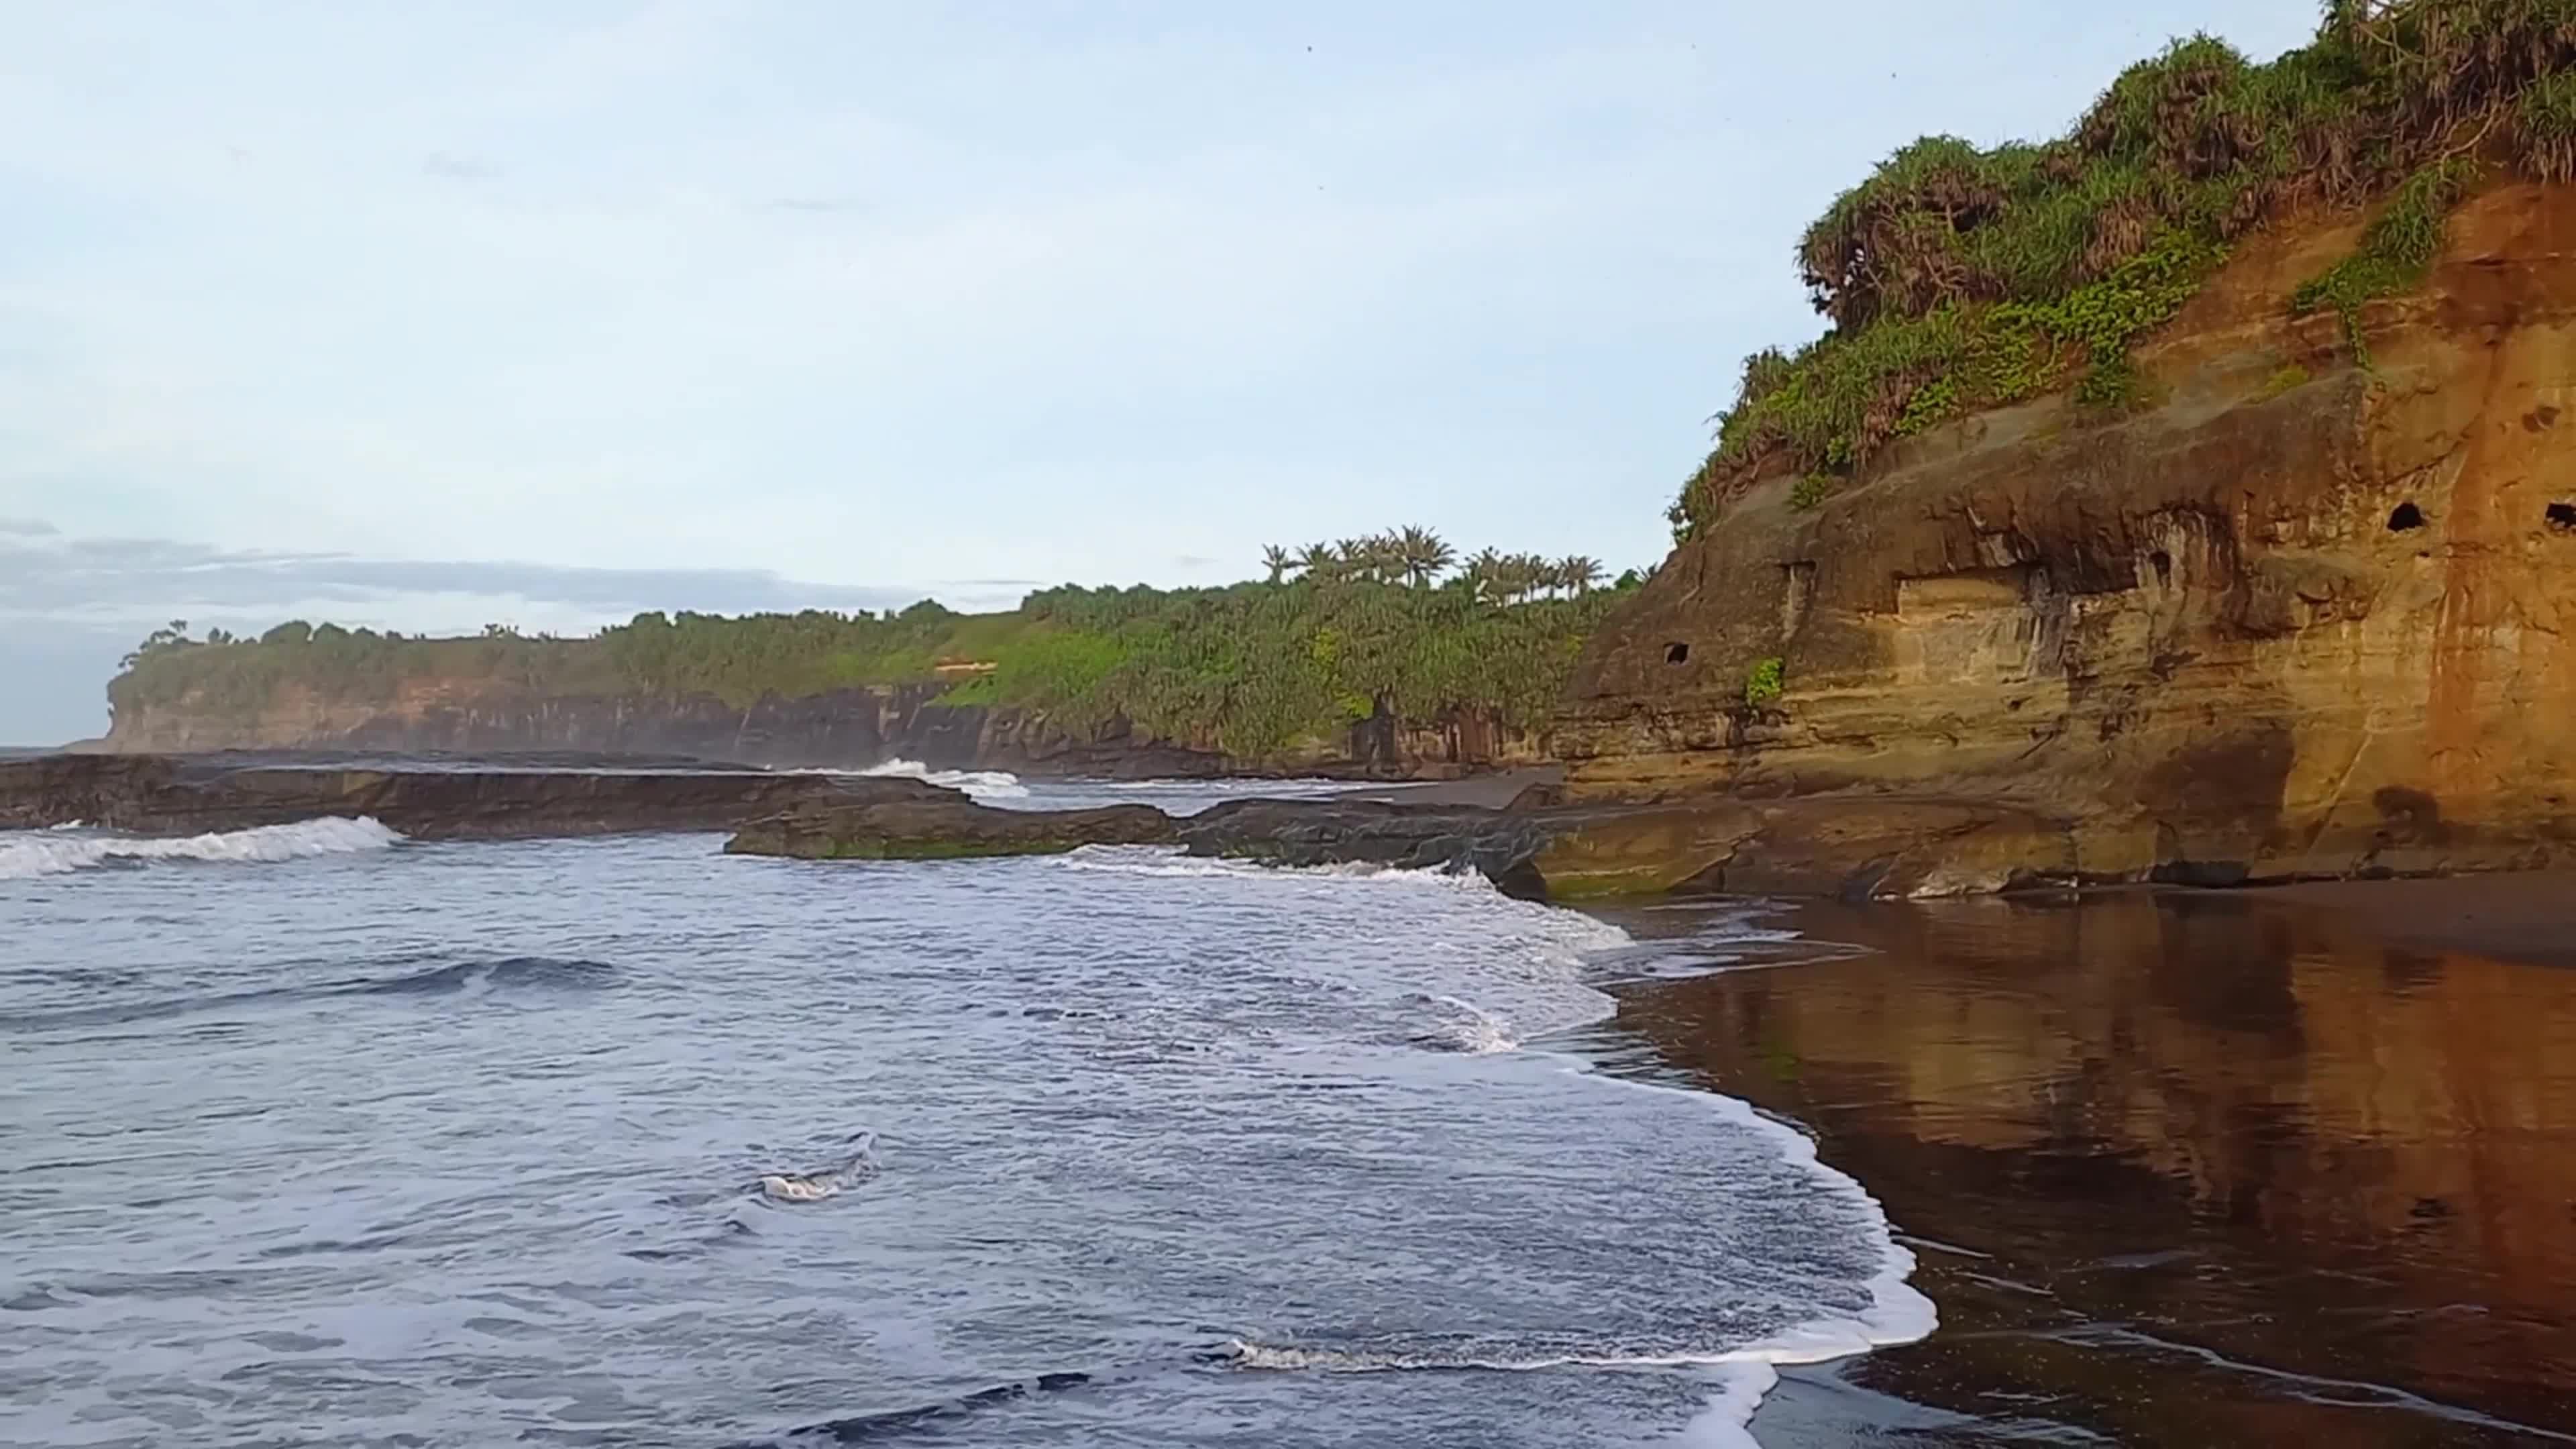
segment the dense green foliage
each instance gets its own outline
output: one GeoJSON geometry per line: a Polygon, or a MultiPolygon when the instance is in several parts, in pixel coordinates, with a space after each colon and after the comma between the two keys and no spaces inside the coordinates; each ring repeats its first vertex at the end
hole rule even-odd
{"type": "Polygon", "coordinates": [[[1745,487],[1776,470],[1852,475],[1890,441],[1967,412],[2071,387],[2086,406],[2120,409],[2138,399],[2130,348],[2173,317],[2245,233],[2298,207],[2391,200],[2355,256],[2300,290],[2301,309],[2333,307],[2351,320],[2362,303],[2414,284],[2438,250],[2443,222],[2501,121],[2516,165],[2534,178],[2566,180],[2576,169],[2576,0],[2332,0],[2314,43],[2259,66],[2210,36],[2193,36],[2123,74],[2063,139],[1982,149],[1953,137],[1926,138],[1898,152],[1812,226],[1797,249],[1801,273],[1831,330],[1793,355],[1767,349],[1745,363],[1735,403],[1720,416],[1716,448],[1671,509],[1677,535],[1687,537],[1745,487]]]}
{"type": "Polygon", "coordinates": [[[1502,605],[1481,599],[1463,582],[1437,588],[1332,580],[1182,591],[1060,589],[1033,596],[1022,605],[1028,627],[994,653],[994,672],[954,696],[1038,709],[1076,726],[1116,715],[1166,737],[1211,739],[1236,755],[1257,756],[1333,732],[1380,712],[1424,722],[1456,707],[1488,709],[1524,726],[1542,721],[1561,689],[1583,641],[1617,597],[1615,591],[1502,605]]]}
{"type": "Polygon", "coordinates": [[[2291,306],[2297,315],[2331,308],[2343,318],[2347,340],[2366,365],[2369,355],[2359,329],[2359,309],[2369,301],[2401,294],[2419,283],[2439,253],[2447,214],[2473,177],[2474,167],[2465,157],[2451,157],[2428,164],[2408,178],[2366,232],[2356,251],[2294,291],[2291,306]]]}
{"type": "Polygon", "coordinates": [[[1784,692],[1784,659],[1777,657],[1770,657],[1758,661],[1748,672],[1744,694],[1748,706],[1758,709],[1778,700],[1784,692]]]}
{"type": "Polygon", "coordinates": [[[290,622],[256,639],[190,639],[183,623],[153,634],[109,689],[118,712],[173,705],[238,719],[259,713],[291,685],[335,701],[386,702],[409,682],[497,680],[549,695],[716,696],[739,708],[765,697],[798,698],[854,686],[919,684],[941,689],[942,702],[1032,708],[1073,729],[1121,717],[1160,737],[1208,741],[1240,756],[1270,755],[1381,713],[1426,723],[1453,709],[1484,710],[1521,726],[1543,720],[1586,637],[1637,575],[1595,592],[1599,567],[1581,558],[1549,564],[1493,554],[1440,584],[1448,546],[1427,547],[1387,568],[1332,567],[1289,581],[1290,559],[1264,558],[1283,580],[1199,589],[1061,587],[1030,595],[1011,613],[958,614],[929,601],[892,614],[643,615],[584,640],[525,638],[495,626],[479,638],[427,639],[290,622]]]}
{"type": "Polygon", "coordinates": [[[269,705],[285,685],[301,685],[329,698],[362,701],[390,700],[404,680],[414,678],[475,678],[587,693],[606,684],[610,677],[598,648],[586,642],[529,638],[494,629],[474,638],[430,639],[298,621],[278,626],[256,640],[231,638],[218,628],[201,641],[189,638],[184,621],[173,621],[126,658],[124,671],[108,686],[111,704],[119,711],[185,702],[193,709],[223,717],[251,716],[269,705]]]}
{"type": "Polygon", "coordinates": [[[2525,168],[2537,179],[2563,183],[2576,181],[2576,72],[2560,72],[2533,86],[2518,104],[2514,122],[2514,140],[2517,154],[2525,168]]]}

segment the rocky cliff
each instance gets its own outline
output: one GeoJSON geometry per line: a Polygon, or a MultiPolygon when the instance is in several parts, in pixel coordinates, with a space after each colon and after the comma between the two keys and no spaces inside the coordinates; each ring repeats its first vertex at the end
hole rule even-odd
{"type": "Polygon", "coordinates": [[[1126,778],[1317,774],[1371,778],[1437,778],[1539,760],[1539,738],[1486,714],[1454,711],[1429,725],[1402,721],[1384,712],[1306,749],[1257,760],[1230,756],[1211,741],[1151,737],[1118,720],[1070,730],[1039,711],[942,703],[937,684],[857,688],[795,698],[772,695],[740,708],[713,696],[567,694],[491,678],[414,677],[383,695],[328,695],[298,684],[282,685],[256,713],[214,709],[192,700],[119,709],[103,747],[114,752],[181,753],[234,750],[442,751],[469,754],[554,751],[607,755],[665,755],[783,767],[863,768],[897,758],[948,769],[997,769],[1032,775],[1126,778]]]}
{"type": "MultiPolygon", "coordinates": [[[[2008,835],[1980,832],[1970,873],[1993,885],[2015,875],[2209,880],[2527,866],[2576,851],[2576,186],[2510,184],[2462,203],[2425,285],[2360,312],[2358,354],[2335,317],[2291,318],[2292,290],[2354,248],[2359,219],[2281,225],[2244,242],[2220,274],[2136,358],[2148,404],[2114,416],[2087,412],[2063,396],[1969,418],[1903,441],[1858,480],[1819,500],[1788,475],[1760,482],[1683,548],[1587,649],[1552,738],[1578,796],[1687,796],[1938,802],[2006,812],[2008,835]]],[[[1655,870],[1676,881],[1727,862],[1731,841],[1712,838],[1655,870]]]]}

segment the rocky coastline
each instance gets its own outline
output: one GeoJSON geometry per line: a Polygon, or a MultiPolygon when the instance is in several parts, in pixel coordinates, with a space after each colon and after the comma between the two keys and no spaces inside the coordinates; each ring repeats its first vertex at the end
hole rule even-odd
{"type": "Polygon", "coordinates": [[[1563,900],[1737,891],[1844,897],[1970,893],[2051,879],[1993,862],[2018,858],[2046,825],[1982,807],[1928,802],[1682,802],[1655,804],[1569,800],[1555,784],[1533,783],[1500,803],[1474,803],[1434,789],[1414,798],[1245,799],[1179,818],[1142,804],[1057,812],[998,809],[925,781],[731,769],[670,762],[574,765],[562,760],[359,762],[328,756],[173,756],[60,754],[0,762],[0,830],[81,825],[153,835],[192,835],[331,817],[368,817],[415,839],[497,839],[671,831],[729,831],[728,853],[824,860],[934,860],[1067,852],[1088,845],[1156,845],[1291,868],[1358,863],[1405,869],[1475,870],[1516,896],[1563,900]]]}
{"type": "MultiPolygon", "coordinates": [[[[1135,804],[1066,811],[1007,810],[920,780],[762,771],[670,761],[605,765],[544,758],[491,761],[354,760],[328,756],[158,756],[63,754],[0,762],[0,830],[82,825],[153,835],[194,835],[329,817],[365,817],[419,840],[561,837],[673,831],[728,833],[727,853],[818,860],[945,860],[1069,852],[1090,845],[1150,845],[1289,868],[1351,864],[1477,872],[1514,896],[1572,903],[1662,895],[1754,894],[1851,900],[1936,898],[2117,883],[2082,870],[2075,821],[1973,800],[1860,795],[1762,800],[1709,797],[1642,802],[1584,798],[1543,779],[1503,795],[1518,777],[1499,777],[1494,788],[1410,787],[1316,799],[1241,799],[1186,817],[1135,804]]],[[[2169,871],[2156,879],[2195,884],[2238,884],[2169,871]]]]}
{"type": "MultiPolygon", "coordinates": [[[[1052,778],[1320,775],[1380,781],[1448,779],[1539,763],[1563,766],[1566,795],[1482,817],[1277,805],[1164,828],[1131,816],[1050,826],[1059,841],[1137,837],[1288,863],[1376,857],[1472,863],[1516,889],[1567,897],[1722,890],[1921,897],[2135,881],[2213,885],[2531,870],[2576,863],[2576,643],[2576,186],[2512,180],[2462,199],[2420,289],[2336,315],[2293,316],[2291,293],[2357,244],[2365,214],[2307,214],[2248,237],[2169,324],[2136,351],[2135,404],[2106,412],[2063,393],[1955,419],[1894,440],[1866,472],[1825,489],[1785,471],[1753,478],[1590,638],[1546,730],[1520,733],[1465,715],[1419,726],[1379,713],[1291,758],[1238,760],[1209,741],[1153,739],[1114,719],[1077,729],[1021,710],[943,703],[937,687],[855,690],[797,700],[625,699],[416,680],[390,702],[281,693],[257,720],[180,707],[120,714],[105,748],[147,755],[234,746],[666,753],[764,766],[861,768],[891,758],[1052,778]]],[[[770,784],[686,816],[699,828],[744,829],[737,850],[787,854],[953,855],[1037,844],[1027,824],[991,821],[957,801],[857,801],[770,784]]]]}

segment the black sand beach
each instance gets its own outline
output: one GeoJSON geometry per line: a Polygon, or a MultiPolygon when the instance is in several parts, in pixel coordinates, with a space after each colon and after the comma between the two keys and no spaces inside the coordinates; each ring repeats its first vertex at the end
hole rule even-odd
{"type": "MultiPolygon", "coordinates": [[[[1762,967],[1630,988],[1618,1021],[1692,1076],[1812,1128],[1826,1157],[1876,1193],[1922,1263],[1914,1281],[1938,1302],[1943,1326],[1930,1340],[1836,1369],[1793,1371],[1754,1424],[1765,1445],[2064,1443],[2183,1446],[2331,1443],[2357,1449],[2576,1443],[2576,973],[2566,969],[2571,897],[2565,879],[2529,876],[2214,894],[2140,892],[2090,899],[1782,909],[1781,918],[1820,946],[1762,967]]],[[[1618,913],[1639,939],[1688,935],[1692,909],[1618,913]]]]}

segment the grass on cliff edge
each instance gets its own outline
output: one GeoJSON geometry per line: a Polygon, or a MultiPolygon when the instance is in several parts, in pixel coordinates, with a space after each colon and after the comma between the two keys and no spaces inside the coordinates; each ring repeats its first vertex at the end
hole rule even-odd
{"type": "Polygon", "coordinates": [[[1719,415],[1717,445],[1669,511],[1678,540],[1692,536],[1753,482],[1776,471],[1851,477],[1890,441],[1966,413],[2074,387],[2079,403],[2117,409],[2133,396],[2130,348],[2173,317],[2247,232],[2306,205],[2349,207],[2391,197],[2356,255],[2299,290],[2297,308],[2338,310],[2357,343],[2357,308],[2420,281],[2475,158],[2498,146],[2533,179],[2576,180],[2576,0],[2330,0],[2314,43],[2261,66],[2206,34],[2180,41],[2122,74],[2064,138],[1981,149],[1954,137],[1927,138],[1900,150],[1810,227],[1796,251],[1802,276],[1831,330],[1793,355],[1771,348],[1746,360],[1734,404],[1719,415]]]}
{"type": "Polygon", "coordinates": [[[1625,594],[1624,587],[1500,603],[1467,586],[1419,587],[1357,578],[1174,590],[1064,587],[1033,594],[1010,613],[960,614],[928,602],[896,614],[643,615],[589,639],[526,638],[497,627],[478,638],[428,639],[292,623],[251,640],[163,631],[138,651],[108,690],[118,716],[174,707],[225,720],[250,721],[295,687],[331,700],[386,703],[415,681],[495,682],[550,698],[711,696],[736,709],[858,686],[915,684],[944,689],[942,702],[1027,708],[1074,732],[1122,718],[1154,737],[1206,743],[1246,759],[1270,756],[1380,714],[1428,725],[1452,710],[1484,711],[1520,728],[1542,723],[1564,686],[1584,640],[1625,594]],[[992,665],[988,673],[942,675],[939,663],[962,660],[992,665]]]}

